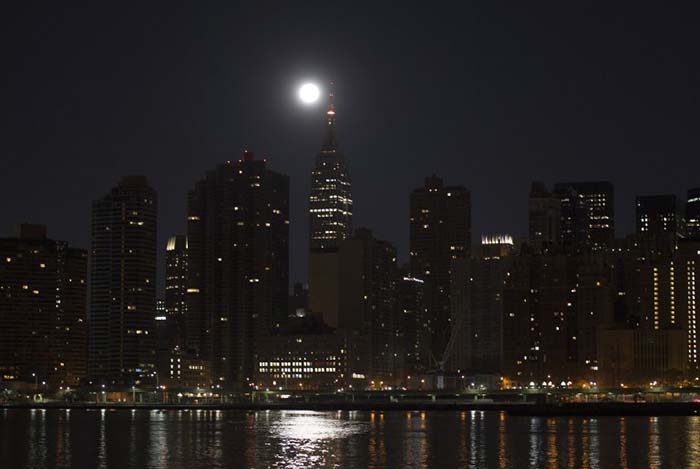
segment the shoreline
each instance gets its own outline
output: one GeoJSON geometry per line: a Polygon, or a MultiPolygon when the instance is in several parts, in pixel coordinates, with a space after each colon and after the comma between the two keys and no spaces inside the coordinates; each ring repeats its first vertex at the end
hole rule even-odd
{"type": "Polygon", "coordinates": [[[700,416],[700,403],[688,402],[627,403],[621,402],[541,404],[529,403],[475,403],[453,402],[438,403],[430,402],[353,402],[303,403],[262,403],[174,404],[152,403],[137,404],[127,403],[68,403],[48,402],[46,403],[8,403],[0,404],[0,409],[53,410],[128,410],[187,411],[195,410],[236,411],[375,411],[383,412],[400,411],[408,412],[439,411],[503,411],[512,416],[543,417],[577,416],[581,417],[616,416],[700,416]]]}

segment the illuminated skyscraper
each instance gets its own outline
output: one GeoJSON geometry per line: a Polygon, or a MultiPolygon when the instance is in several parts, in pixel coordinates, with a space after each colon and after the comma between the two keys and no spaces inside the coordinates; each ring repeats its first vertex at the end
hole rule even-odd
{"type": "Polygon", "coordinates": [[[156,273],[156,235],[157,195],[143,176],[127,176],[106,195],[92,203],[92,247],[90,263],[89,356],[89,377],[103,383],[119,382],[124,383],[135,383],[153,375],[155,360],[156,273]]]}
{"type": "Polygon", "coordinates": [[[258,337],[269,335],[288,315],[289,210],[289,180],[287,176],[269,169],[265,160],[255,158],[251,152],[246,151],[240,160],[219,165],[198,182],[190,193],[188,204],[186,319],[186,348],[211,364],[212,378],[219,384],[230,387],[242,387],[252,378],[255,370],[255,358],[258,337]]]}
{"type": "Polygon", "coordinates": [[[311,176],[311,190],[309,198],[309,240],[310,246],[309,269],[309,305],[312,312],[321,317],[330,327],[338,327],[338,304],[339,286],[337,282],[339,277],[338,250],[343,241],[350,238],[353,230],[352,221],[352,211],[353,207],[350,176],[343,155],[338,149],[335,124],[336,114],[332,92],[329,98],[329,105],[326,115],[326,137],[319,153],[316,158],[316,163],[311,176]]]}
{"type": "Polygon", "coordinates": [[[326,138],[316,159],[316,164],[311,176],[311,190],[309,200],[310,230],[310,247],[312,252],[325,252],[337,250],[340,243],[352,235],[352,215],[353,205],[351,191],[351,179],[342,152],[337,148],[335,123],[336,115],[332,92],[329,99],[329,105],[326,115],[326,138]]]}

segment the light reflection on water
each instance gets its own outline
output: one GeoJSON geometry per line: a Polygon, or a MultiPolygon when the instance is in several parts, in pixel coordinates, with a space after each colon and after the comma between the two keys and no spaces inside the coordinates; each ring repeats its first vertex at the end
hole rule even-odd
{"type": "Polygon", "coordinates": [[[122,411],[4,410],[0,412],[0,467],[7,468],[74,467],[78,468],[147,467],[153,468],[292,467],[410,467],[587,468],[594,469],[647,467],[700,469],[700,417],[550,418],[510,417],[501,412],[348,412],[269,411],[251,412],[207,410],[185,411],[126,410],[122,411]]]}

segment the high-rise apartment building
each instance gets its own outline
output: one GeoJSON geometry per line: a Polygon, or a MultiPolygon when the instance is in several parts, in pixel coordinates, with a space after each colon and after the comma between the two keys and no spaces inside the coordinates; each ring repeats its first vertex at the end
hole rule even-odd
{"type": "Polygon", "coordinates": [[[397,352],[403,356],[402,363],[406,375],[428,371],[431,364],[429,359],[430,349],[431,325],[425,305],[424,296],[424,281],[411,275],[409,267],[403,267],[399,272],[397,287],[397,304],[398,311],[396,316],[397,320],[395,331],[397,338],[397,352]]]}
{"type": "Polygon", "coordinates": [[[92,241],[90,265],[89,352],[89,378],[96,383],[138,383],[153,376],[155,356],[156,274],[156,245],[157,195],[144,176],[126,176],[106,195],[94,201],[92,208],[92,241]]]}
{"type": "Polygon", "coordinates": [[[338,253],[339,263],[339,295],[336,300],[338,304],[338,332],[345,336],[348,344],[348,373],[350,378],[362,376],[368,380],[387,383],[399,381],[397,362],[403,359],[396,350],[396,340],[397,288],[398,270],[396,262],[396,248],[389,242],[376,239],[368,229],[358,229],[351,238],[343,242],[338,253]]]}
{"type": "Polygon", "coordinates": [[[208,172],[205,178],[197,183],[189,195],[188,207],[186,317],[186,349],[211,363],[212,378],[218,384],[231,387],[245,387],[255,372],[256,338],[267,335],[286,319],[288,313],[289,227],[289,180],[287,176],[268,169],[266,160],[255,159],[253,153],[245,151],[241,160],[227,162],[208,172]]]}
{"type": "Polygon", "coordinates": [[[424,300],[431,326],[431,355],[434,363],[441,361],[453,330],[450,295],[451,289],[451,268],[453,260],[470,256],[471,230],[471,206],[470,193],[462,186],[445,186],[440,178],[433,176],[425,179],[424,186],[413,191],[410,196],[410,269],[413,275],[424,280],[424,300]]]}
{"type": "Polygon", "coordinates": [[[66,385],[75,386],[85,377],[87,365],[87,323],[86,319],[87,267],[87,254],[85,250],[69,247],[66,242],[47,239],[45,226],[22,224],[16,237],[0,239],[0,379],[4,381],[21,381],[37,384],[44,382],[51,386],[66,385]]]}

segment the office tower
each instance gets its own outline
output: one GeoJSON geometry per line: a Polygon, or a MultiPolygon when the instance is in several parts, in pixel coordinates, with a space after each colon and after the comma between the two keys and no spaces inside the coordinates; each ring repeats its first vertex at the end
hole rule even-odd
{"type": "Polygon", "coordinates": [[[567,207],[563,200],[562,205],[562,217],[571,217],[571,226],[562,221],[562,236],[565,236],[569,229],[573,230],[574,239],[578,243],[587,243],[587,247],[594,251],[604,250],[612,246],[614,240],[615,228],[614,205],[614,188],[612,184],[604,181],[598,182],[583,182],[559,183],[554,185],[554,193],[563,194],[574,192],[577,196],[578,201],[572,200],[573,206],[567,207]],[[587,226],[586,235],[577,230],[587,226]],[[577,210],[577,201],[584,210],[577,210]]]}
{"type": "Polygon", "coordinates": [[[689,239],[700,240],[700,188],[695,188],[693,189],[689,189],[687,194],[686,211],[686,220],[687,234],[689,239]]]}
{"type": "Polygon", "coordinates": [[[396,248],[389,242],[376,239],[368,229],[357,229],[353,237],[343,242],[338,253],[340,291],[336,300],[339,304],[338,331],[347,337],[348,349],[348,375],[381,383],[396,382],[400,379],[396,364],[398,357],[395,350],[395,333],[398,271],[396,263],[396,248]]]}
{"type": "Polygon", "coordinates": [[[453,330],[450,295],[451,279],[451,267],[453,260],[469,256],[471,239],[471,210],[470,193],[462,186],[444,186],[442,179],[434,176],[425,179],[424,186],[413,191],[410,196],[410,270],[413,275],[424,280],[424,299],[431,325],[431,360],[435,363],[441,360],[453,330]]]}
{"type": "Polygon", "coordinates": [[[326,136],[320,151],[316,158],[315,166],[311,176],[311,190],[309,198],[309,243],[310,247],[309,268],[309,306],[312,312],[321,317],[330,327],[338,327],[337,297],[339,293],[337,281],[338,277],[338,259],[336,254],[340,244],[352,235],[352,208],[351,181],[344,157],[336,142],[336,112],[331,93],[329,105],[326,115],[326,136]]]}
{"type": "Polygon", "coordinates": [[[408,376],[428,370],[430,366],[429,353],[431,331],[430,326],[430,319],[427,314],[424,299],[424,281],[411,275],[409,267],[405,266],[399,270],[397,291],[398,311],[395,332],[398,342],[396,348],[399,354],[403,354],[403,360],[404,374],[408,376]]]}
{"type": "Polygon", "coordinates": [[[561,210],[561,203],[559,198],[548,191],[543,182],[533,182],[530,189],[528,218],[529,224],[529,244],[534,253],[547,253],[556,251],[557,247],[559,246],[561,234],[560,228],[561,210]]]}
{"type": "Polygon", "coordinates": [[[138,383],[153,376],[155,356],[156,276],[156,241],[157,195],[144,176],[126,176],[106,195],[94,201],[92,207],[92,240],[90,270],[89,343],[89,377],[94,384],[125,383],[138,383]]]}
{"type": "Polygon", "coordinates": [[[229,387],[245,387],[254,374],[257,338],[268,335],[286,319],[288,311],[289,227],[289,180],[287,176],[268,169],[266,160],[255,159],[253,153],[246,151],[240,160],[219,165],[198,182],[189,194],[188,209],[187,257],[188,273],[186,296],[186,348],[211,363],[211,375],[217,384],[229,387]]]}
{"type": "Polygon", "coordinates": [[[311,175],[311,190],[309,198],[310,246],[312,252],[320,252],[336,250],[341,242],[352,235],[352,211],[353,205],[351,191],[351,181],[344,157],[337,144],[336,137],[336,112],[331,92],[326,118],[326,136],[320,151],[316,158],[316,163],[311,175]]]}
{"type": "Polygon", "coordinates": [[[165,271],[165,315],[168,326],[169,344],[170,348],[177,347],[183,349],[185,342],[185,320],[187,309],[186,295],[187,285],[187,238],[183,235],[169,237],[167,242],[165,260],[166,264],[165,271]]]}
{"type": "Polygon", "coordinates": [[[87,269],[87,254],[85,250],[69,247],[66,242],[47,239],[45,226],[22,224],[16,237],[0,239],[0,380],[5,381],[22,381],[38,385],[44,382],[51,386],[67,385],[74,386],[85,376],[87,365],[86,283],[87,269]]]}
{"type": "Polygon", "coordinates": [[[667,195],[641,196],[636,197],[636,233],[643,238],[652,239],[668,239],[672,242],[674,247],[679,237],[685,236],[685,219],[683,206],[675,195],[667,195]]]}

